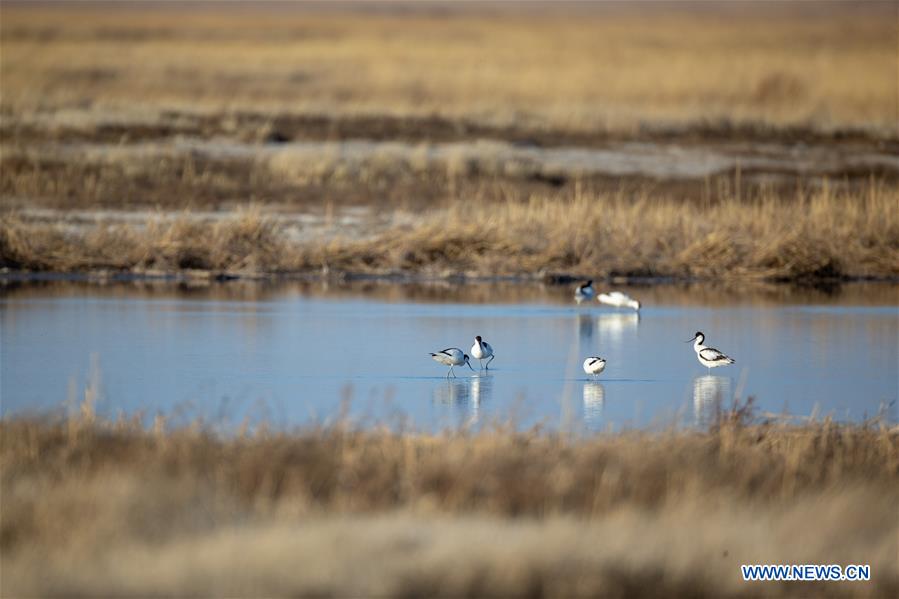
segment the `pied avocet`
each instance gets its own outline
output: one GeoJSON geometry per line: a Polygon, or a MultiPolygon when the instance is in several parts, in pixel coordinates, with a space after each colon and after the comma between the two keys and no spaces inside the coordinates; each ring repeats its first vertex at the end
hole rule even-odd
{"type": "Polygon", "coordinates": [[[599,294],[597,298],[599,302],[608,305],[618,307],[628,307],[633,309],[639,311],[641,306],[640,302],[621,292],[617,291],[611,291],[613,292],[599,294]]]}
{"type": "Polygon", "coordinates": [[[435,353],[430,353],[432,359],[444,365],[450,366],[447,376],[447,379],[451,373],[455,378],[453,367],[458,365],[467,364],[472,371],[474,371],[469,362],[469,356],[465,354],[461,349],[455,348],[448,348],[435,353]]]}
{"type": "Polygon", "coordinates": [[[710,370],[710,368],[732,364],[736,361],[717,349],[705,346],[703,343],[705,336],[702,332],[696,332],[693,338],[687,341],[687,343],[694,342],[693,348],[696,353],[699,362],[710,370]]]}
{"type": "Polygon", "coordinates": [[[594,297],[595,291],[592,285],[592,280],[589,280],[577,286],[574,297],[578,304],[585,300],[589,301],[594,297]]]}
{"type": "Polygon", "coordinates": [[[483,341],[481,336],[475,336],[475,342],[471,348],[471,354],[473,358],[478,359],[481,364],[481,368],[489,369],[489,364],[495,357],[491,345],[485,341],[483,341]],[[483,359],[487,359],[486,367],[482,362],[483,359]]]}
{"type": "Polygon", "coordinates": [[[585,359],[583,366],[585,373],[592,375],[594,378],[604,370],[606,362],[603,358],[592,356],[585,359]]]}

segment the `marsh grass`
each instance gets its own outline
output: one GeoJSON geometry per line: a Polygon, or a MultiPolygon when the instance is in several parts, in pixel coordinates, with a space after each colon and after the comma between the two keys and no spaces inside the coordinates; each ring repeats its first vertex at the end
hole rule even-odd
{"type": "Polygon", "coordinates": [[[361,14],[348,10],[262,9],[250,12],[230,7],[214,11],[150,5],[120,9],[87,6],[29,6],[5,3],[2,8],[0,67],[4,107],[9,115],[92,113],[137,115],[145,124],[176,108],[202,114],[251,112],[276,118],[285,114],[420,116],[440,115],[456,121],[565,130],[626,130],[692,124],[725,131],[747,123],[762,128],[865,129],[896,134],[895,13],[882,3],[828,3],[817,15],[772,4],[744,5],[728,14],[710,4],[645,7],[641,10],[622,10],[612,4],[592,10],[554,9],[534,12],[452,7],[439,15],[408,11],[361,14]]]}
{"type": "Polygon", "coordinates": [[[774,422],[758,423],[739,407],[722,415],[708,432],[630,432],[593,436],[516,432],[507,427],[426,435],[354,430],[341,425],[282,433],[261,429],[220,437],[197,425],[174,429],[160,419],[148,430],[137,420],[104,421],[88,410],[64,419],[8,419],[0,422],[0,465],[2,472],[0,535],[3,595],[99,595],[486,596],[653,596],[670,593],[698,596],[771,595],[894,596],[899,584],[895,560],[899,471],[899,432],[877,422],[851,426],[821,420],[797,427],[774,422]],[[739,577],[740,563],[870,563],[871,583],[845,583],[746,585],[739,577]]]}
{"type": "Polygon", "coordinates": [[[899,262],[899,212],[895,193],[872,185],[864,195],[833,193],[826,190],[784,201],[768,197],[746,202],[733,198],[710,205],[686,204],[647,197],[628,198],[620,196],[576,197],[565,202],[546,197],[495,205],[475,202],[455,206],[416,229],[382,239],[376,249],[358,243],[332,249],[331,262],[340,265],[342,258],[354,265],[359,254],[369,263],[415,269],[446,265],[462,270],[497,273],[555,271],[607,275],[791,278],[843,275],[896,276],[899,262]]]}
{"type": "Polygon", "coordinates": [[[290,256],[285,255],[285,241],[279,238],[274,222],[261,214],[258,209],[250,207],[225,220],[207,222],[191,219],[188,213],[169,221],[151,220],[142,227],[126,225],[99,225],[84,232],[73,232],[61,224],[28,225],[14,214],[3,217],[0,227],[0,262],[10,268],[34,270],[72,271],[141,269],[170,272],[187,270],[224,271],[249,274],[276,272],[290,262],[290,256]]]}
{"type": "Polygon", "coordinates": [[[274,220],[256,207],[238,213],[232,218],[210,223],[184,216],[176,220],[150,222],[146,227],[101,225],[73,231],[60,226],[26,222],[13,212],[0,219],[0,263],[7,267],[26,270],[79,271],[106,269],[128,271],[161,271],[194,270],[251,274],[330,272],[392,273],[544,276],[550,272],[600,276],[618,275],[786,280],[851,277],[896,277],[899,273],[899,202],[895,189],[873,183],[861,192],[833,191],[827,187],[787,199],[762,195],[747,199],[686,203],[641,195],[579,193],[573,196],[534,196],[528,199],[491,202],[460,200],[447,208],[420,216],[412,223],[363,240],[335,237],[313,243],[291,242],[274,220]]]}

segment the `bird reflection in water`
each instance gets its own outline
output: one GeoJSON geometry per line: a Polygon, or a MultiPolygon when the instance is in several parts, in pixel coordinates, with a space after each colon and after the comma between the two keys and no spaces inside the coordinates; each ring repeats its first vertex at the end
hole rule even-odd
{"type": "Polygon", "coordinates": [[[592,339],[594,332],[594,325],[595,321],[594,317],[587,313],[579,313],[577,317],[578,334],[580,341],[588,341],[592,339]]]}
{"type": "Polygon", "coordinates": [[[590,381],[583,384],[583,415],[585,427],[589,430],[593,431],[600,430],[602,423],[602,418],[604,407],[604,388],[601,383],[590,381]]]}
{"type": "Polygon", "coordinates": [[[625,333],[635,331],[639,323],[640,316],[638,312],[632,312],[630,313],[605,313],[601,314],[596,318],[597,322],[597,328],[604,343],[610,343],[619,344],[625,333]]]}
{"type": "Polygon", "coordinates": [[[706,375],[695,378],[693,382],[693,402],[694,424],[701,427],[709,426],[715,421],[724,403],[731,395],[731,381],[729,377],[706,375]]]}
{"type": "Polygon", "coordinates": [[[460,422],[466,426],[472,425],[479,420],[481,403],[488,401],[492,391],[493,378],[491,374],[443,381],[433,389],[433,399],[435,403],[445,405],[456,406],[460,422]]]}

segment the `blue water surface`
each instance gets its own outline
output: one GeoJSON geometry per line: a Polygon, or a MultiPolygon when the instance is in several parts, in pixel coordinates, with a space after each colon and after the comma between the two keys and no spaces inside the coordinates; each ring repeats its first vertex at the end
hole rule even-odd
{"type": "Polygon", "coordinates": [[[864,303],[684,302],[682,293],[669,302],[658,291],[639,313],[592,305],[576,306],[565,293],[523,301],[493,300],[482,288],[475,303],[456,298],[441,303],[439,288],[423,300],[369,295],[363,291],[326,296],[291,287],[239,300],[197,290],[147,294],[131,287],[70,286],[62,293],[51,284],[0,295],[0,409],[3,416],[74,408],[91,385],[99,389],[98,411],[107,416],[163,413],[173,421],[201,419],[214,426],[233,427],[245,422],[283,428],[348,419],[357,425],[431,430],[462,425],[514,424],[518,429],[539,426],[590,431],[708,425],[719,405],[729,406],[734,398],[754,397],[759,411],[857,421],[882,413],[889,420],[896,421],[899,315],[896,306],[864,303]],[[469,353],[475,334],[491,342],[497,354],[488,372],[455,367],[457,378],[445,379],[446,368],[432,361],[427,353],[455,345],[469,353]],[[706,343],[735,357],[736,365],[706,371],[686,342],[699,329],[707,335],[706,343]],[[580,365],[589,354],[607,358],[607,368],[596,381],[588,380],[580,365]]]}

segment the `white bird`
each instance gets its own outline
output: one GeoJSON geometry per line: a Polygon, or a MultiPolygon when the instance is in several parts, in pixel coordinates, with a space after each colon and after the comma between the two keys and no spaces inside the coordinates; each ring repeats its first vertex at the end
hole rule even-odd
{"type": "Polygon", "coordinates": [[[617,307],[628,307],[633,309],[639,311],[641,306],[640,302],[621,292],[617,291],[599,294],[597,298],[599,302],[605,304],[617,307]]]}
{"type": "Polygon", "coordinates": [[[592,285],[592,280],[589,280],[577,286],[574,297],[578,304],[585,300],[589,301],[594,297],[595,291],[592,285]]]}
{"type": "Polygon", "coordinates": [[[471,355],[481,363],[481,368],[485,368],[489,371],[489,364],[495,357],[491,345],[483,340],[481,336],[475,336],[475,342],[471,348],[471,355]],[[488,358],[486,366],[483,365],[482,360],[488,358]]]}
{"type": "Polygon", "coordinates": [[[474,371],[469,362],[469,356],[465,354],[461,349],[455,348],[448,348],[435,353],[430,353],[432,359],[444,365],[450,366],[447,376],[448,379],[451,373],[454,377],[456,376],[453,371],[453,367],[458,365],[467,364],[472,371],[474,371]]]}
{"type": "Polygon", "coordinates": [[[696,353],[698,361],[709,369],[735,363],[735,360],[729,357],[717,349],[702,345],[705,338],[703,332],[696,332],[693,338],[686,343],[694,342],[693,348],[696,353]]]}
{"type": "Polygon", "coordinates": [[[604,370],[606,364],[606,360],[602,358],[594,356],[592,356],[585,359],[583,366],[585,373],[592,375],[594,378],[604,370]]]}

